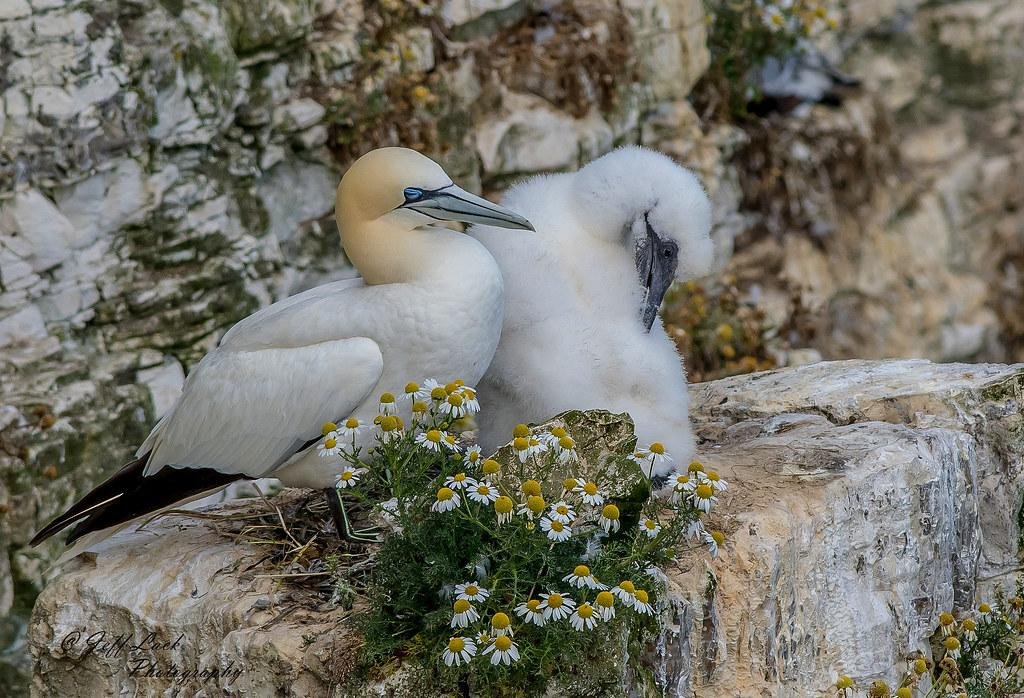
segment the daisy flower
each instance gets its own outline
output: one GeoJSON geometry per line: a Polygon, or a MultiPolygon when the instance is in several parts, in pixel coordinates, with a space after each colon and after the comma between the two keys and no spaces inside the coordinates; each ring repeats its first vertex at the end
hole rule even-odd
{"type": "Polygon", "coordinates": [[[563,577],[563,581],[567,582],[572,586],[576,588],[603,589],[607,589],[607,586],[599,582],[591,572],[588,566],[581,564],[576,566],[571,573],[563,577]]]}
{"type": "Polygon", "coordinates": [[[441,413],[453,419],[460,419],[468,414],[464,404],[464,398],[460,393],[456,392],[448,395],[445,400],[441,402],[440,409],[441,413]]]}
{"type": "Polygon", "coordinates": [[[343,489],[355,486],[358,482],[360,476],[368,472],[368,468],[357,468],[347,467],[336,476],[335,485],[337,489],[343,489]]]}
{"type": "Polygon", "coordinates": [[[333,422],[329,421],[323,424],[322,429],[322,436],[327,436],[332,435],[331,432],[336,432],[338,428],[337,424],[333,422]]]}
{"type": "Polygon", "coordinates": [[[568,493],[574,492],[578,490],[582,483],[580,479],[573,477],[568,477],[563,480],[563,490],[568,493]]]}
{"type": "Polygon", "coordinates": [[[478,482],[467,490],[466,497],[473,501],[484,504],[488,504],[495,501],[498,497],[497,491],[494,487],[483,482],[478,482]]]}
{"type": "Polygon", "coordinates": [[[482,463],[482,453],[479,445],[474,444],[468,447],[464,455],[466,461],[470,467],[479,467],[482,463]]]}
{"type": "Polygon", "coordinates": [[[521,505],[517,511],[517,514],[524,515],[531,520],[536,516],[541,515],[547,507],[545,500],[540,495],[529,495],[525,503],[521,505]]]}
{"type": "Polygon", "coordinates": [[[671,463],[673,459],[666,451],[664,445],[660,442],[652,442],[646,450],[648,454],[646,461],[650,464],[654,466],[671,463]]]}
{"type": "Polygon", "coordinates": [[[649,597],[647,592],[642,589],[637,589],[635,592],[634,598],[632,606],[636,612],[647,615],[653,615],[653,608],[649,602],[649,597]]]}
{"type": "Polygon", "coordinates": [[[971,642],[976,641],[977,637],[976,631],[977,629],[977,623],[972,619],[966,619],[962,621],[963,635],[964,639],[971,642]]]}
{"type": "Polygon", "coordinates": [[[346,441],[350,441],[366,428],[357,418],[351,417],[344,421],[338,430],[338,434],[346,441]]]}
{"type": "Polygon", "coordinates": [[[475,389],[465,386],[461,386],[457,392],[463,397],[463,404],[467,414],[476,414],[481,410],[475,389]]]}
{"type": "Polygon", "coordinates": [[[700,519],[695,519],[689,523],[686,534],[687,538],[691,538],[702,539],[706,532],[706,529],[703,523],[700,519]]]}
{"type": "Polygon", "coordinates": [[[483,473],[484,477],[489,479],[494,477],[499,474],[501,468],[499,462],[493,459],[485,459],[481,465],[481,472],[483,473]]]}
{"type": "Polygon", "coordinates": [[[613,533],[619,530],[620,526],[619,518],[620,514],[618,507],[613,504],[608,504],[603,507],[599,521],[601,525],[608,534],[613,533]]]}
{"type": "Polygon", "coordinates": [[[548,450],[548,446],[537,437],[532,437],[528,437],[528,456],[538,455],[548,450]]]}
{"type": "Polygon", "coordinates": [[[570,616],[570,622],[573,628],[578,631],[591,630],[596,626],[598,613],[590,603],[585,602],[576,608],[570,616]]]}
{"type": "Polygon", "coordinates": [[[773,31],[778,31],[786,26],[786,18],[784,13],[778,7],[772,6],[763,11],[763,19],[766,25],[773,31]]]}
{"type": "Polygon", "coordinates": [[[388,415],[395,414],[397,410],[395,395],[389,392],[385,392],[380,396],[379,405],[379,413],[383,415],[388,415]]]}
{"type": "Polygon", "coordinates": [[[538,626],[543,626],[546,622],[544,615],[544,610],[541,606],[541,600],[537,599],[531,599],[526,602],[520,603],[515,610],[516,614],[523,618],[524,622],[528,624],[532,623],[538,626]]]}
{"type": "Polygon", "coordinates": [[[472,639],[466,638],[459,636],[455,636],[450,638],[449,642],[442,655],[443,660],[447,666],[458,666],[469,661],[477,653],[477,646],[472,639]]]}
{"type": "Polygon", "coordinates": [[[431,511],[438,512],[446,512],[457,508],[461,503],[461,499],[459,495],[451,489],[447,487],[442,487],[437,492],[435,503],[431,507],[431,511]]]}
{"type": "Polygon", "coordinates": [[[343,450],[337,437],[337,431],[331,431],[323,440],[318,447],[318,453],[321,458],[327,458],[336,456],[343,450]]]}
{"type": "Polygon", "coordinates": [[[400,435],[404,425],[400,417],[396,415],[378,415],[374,422],[379,426],[384,438],[389,440],[396,438],[400,435]]]}
{"type": "Polygon", "coordinates": [[[694,484],[691,480],[689,473],[677,472],[673,477],[671,481],[673,485],[673,492],[671,500],[672,503],[678,503],[683,497],[691,489],[694,484]]]}
{"type": "Polygon", "coordinates": [[[696,460],[690,462],[688,466],[688,471],[691,473],[704,473],[705,469],[702,463],[696,460]]]}
{"type": "Polygon", "coordinates": [[[415,443],[429,450],[436,452],[441,452],[441,444],[447,433],[436,429],[431,429],[417,435],[415,439],[415,443]]]}
{"type": "Polygon", "coordinates": [[[571,524],[576,517],[576,513],[568,503],[562,500],[550,506],[552,507],[548,516],[553,519],[566,524],[571,524]]]}
{"type": "Polygon", "coordinates": [[[641,529],[647,537],[652,539],[657,537],[660,532],[661,532],[662,528],[659,522],[653,519],[647,518],[642,523],[641,529]]]}
{"type": "Polygon", "coordinates": [[[452,451],[457,452],[460,450],[457,437],[455,435],[448,433],[444,433],[441,442],[445,447],[452,451]]]}
{"type": "Polygon", "coordinates": [[[577,454],[574,440],[568,436],[564,436],[556,440],[548,439],[548,446],[550,446],[556,455],[558,462],[564,464],[575,458],[577,454]]]}
{"type": "Polygon", "coordinates": [[[460,472],[446,478],[444,485],[454,490],[461,490],[474,487],[478,484],[473,478],[469,477],[464,473],[460,472]]]}
{"type": "Polygon", "coordinates": [[[641,466],[645,465],[650,454],[646,451],[642,449],[639,449],[629,456],[628,455],[627,459],[641,466]]]}
{"type": "Polygon", "coordinates": [[[491,665],[497,665],[503,663],[507,665],[519,660],[520,656],[517,646],[508,635],[503,635],[495,638],[483,651],[482,654],[486,654],[493,653],[491,657],[491,665]]]}
{"type": "Polygon", "coordinates": [[[413,419],[416,420],[423,418],[427,413],[429,408],[426,402],[417,400],[412,403],[411,412],[413,419]]]}
{"type": "Polygon", "coordinates": [[[713,558],[717,558],[720,548],[725,544],[725,535],[720,531],[715,530],[710,532],[705,531],[703,540],[708,546],[710,554],[713,558]]]}
{"type": "Polygon", "coordinates": [[[955,636],[949,636],[944,639],[942,644],[946,651],[946,656],[951,657],[955,660],[960,656],[961,643],[955,636]]]}
{"type": "Polygon", "coordinates": [[[485,630],[477,632],[476,641],[477,645],[482,646],[486,645],[491,642],[491,637],[489,633],[485,630]]]}
{"type": "Polygon", "coordinates": [[[554,427],[548,432],[543,433],[541,437],[550,447],[555,448],[560,439],[569,435],[563,427],[554,427]]]}
{"type": "Polygon", "coordinates": [[[443,385],[433,378],[426,378],[414,395],[416,399],[426,402],[430,401],[433,397],[435,389],[440,388],[443,392],[443,385]]]}
{"type": "Polygon", "coordinates": [[[528,479],[522,483],[521,488],[522,493],[526,496],[542,496],[542,491],[540,483],[536,480],[532,479],[528,479]]]}
{"type": "Polygon", "coordinates": [[[557,542],[562,542],[567,540],[571,537],[572,532],[568,525],[558,520],[554,520],[547,517],[541,518],[540,526],[550,540],[557,542]]]}
{"type": "Polygon", "coordinates": [[[515,437],[512,442],[513,449],[521,463],[525,463],[530,453],[530,441],[529,437],[515,437]]]}
{"type": "Polygon", "coordinates": [[[630,581],[626,580],[621,582],[611,589],[611,593],[628,607],[632,607],[635,600],[634,596],[636,589],[634,584],[630,581]]]}
{"type": "Polygon", "coordinates": [[[608,621],[615,617],[614,601],[614,597],[612,593],[608,591],[602,591],[597,594],[595,601],[596,608],[602,620],[608,621]]]}
{"type": "Polygon", "coordinates": [[[956,631],[956,623],[955,618],[950,612],[943,612],[939,614],[939,622],[943,637],[947,636],[954,635],[956,631]]]}
{"type": "Polygon", "coordinates": [[[457,599],[464,599],[468,601],[485,601],[491,593],[474,582],[469,582],[456,585],[453,589],[457,599]]]}
{"type": "Polygon", "coordinates": [[[457,599],[453,605],[453,617],[450,623],[450,627],[468,627],[469,624],[479,620],[479,614],[468,600],[464,599],[457,599]]]}
{"type": "Polygon", "coordinates": [[[716,492],[726,491],[728,488],[727,482],[721,479],[720,475],[715,470],[709,470],[704,475],[705,479],[710,483],[716,492]]]}
{"type": "Polygon", "coordinates": [[[511,521],[514,504],[513,500],[507,496],[503,495],[494,500],[494,505],[498,525],[511,521]]]}
{"type": "Polygon", "coordinates": [[[605,500],[604,494],[599,489],[595,482],[587,481],[580,488],[583,502],[592,506],[601,506],[605,500]]]}
{"type": "Polygon", "coordinates": [[[549,591],[547,595],[542,598],[542,602],[539,608],[543,610],[545,620],[560,620],[569,616],[575,607],[575,603],[570,597],[562,595],[556,592],[549,591]]]}
{"type": "Polygon", "coordinates": [[[496,612],[491,619],[491,630],[495,636],[500,636],[507,635],[511,636],[514,634],[511,628],[511,621],[508,615],[502,612],[496,612]]]}
{"type": "Polygon", "coordinates": [[[706,482],[702,482],[693,489],[689,496],[691,503],[697,508],[706,513],[710,512],[713,505],[718,501],[714,495],[715,491],[711,484],[706,482]]]}

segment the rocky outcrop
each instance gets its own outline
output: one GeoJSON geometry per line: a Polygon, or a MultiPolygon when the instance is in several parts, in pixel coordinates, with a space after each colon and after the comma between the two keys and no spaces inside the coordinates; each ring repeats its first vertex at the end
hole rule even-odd
{"type": "MultiPolygon", "coordinates": [[[[969,608],[999,580],[1011,586],[1017,565],[1024,423],[1024,366],[933,364],[924,361],[878,362],[848,361],[750,375],[694,386],[692,395],[702,460],[722,472],[731,484],[714,517],[730,538],[717,561],[695,551],[666,572],[670,580],[667,632],[647,650],[648,680],[631,685],[632,694],[685,696],[812,695],[825,692],[838,670],[862,680],[899,674],[910,651],[930,652],[928,641],[941,610],[969,608]]],[[[132,535],[121,535],[58,576],[39,598],[30,628],[37,695],[92,695],[121,692],[153,694],[172,689],[247,695],[346,695],[342,680],[359,643],[347,621],[349,612],[283,579],[270,579],[258,563],[266,550],[236,541],[208,521],[168,518],[132,535]],[[81,655],[102,630],[104,643],[123,636],[122,645],[81,655]],[[171,669],[208,671],[202,676],[169,676],[171,669]],[[134,666],[151,667],[165,675],[144,677],[134,666]]],[[[398,687],[416,684],[401,668],[388,679],[350,695],[405,695],[398,687]]],[[[214,511],[219,514],[266,506],[237,504],[214,511]]]]}

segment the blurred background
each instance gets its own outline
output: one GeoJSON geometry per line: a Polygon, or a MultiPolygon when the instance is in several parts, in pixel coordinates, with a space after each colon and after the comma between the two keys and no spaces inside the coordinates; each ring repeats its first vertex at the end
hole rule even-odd
{"type": "Polygon", "coordinates": [[[0,680],[0,688],[26,683],[24,624],[58,544],[36,551],[24,546],[37,528],[127,459],[178,391],[186,373],[232,323],[271,301],[351,272],[340,250],[332,212],[335,187],[348,162],[375,146],[401,144],[431,154],[465,187],[493,196],[525,174],[573,169],[621,143],[641,143],[669,154],[698,172],[714,202],[717,272],[670,292],[663,315],[695,381],[825,359],[922,356],[939,361],[1024,361],[1024,90],[1024,4],[1018,0],[779,0],[435,0],[3,0],[0,4],[0,680]]]}

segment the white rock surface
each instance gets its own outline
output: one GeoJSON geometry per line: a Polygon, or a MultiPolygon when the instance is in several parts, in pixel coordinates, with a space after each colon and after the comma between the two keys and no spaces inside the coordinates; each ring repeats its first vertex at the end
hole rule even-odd
{"type": "MultiPolygon", "coordinates": [[[[861,681],[898,674],[911,650],[929,651],[927,640],[942,609],[967,609],[992,588],[981,581],[1016,569],[1024,424],[1024,366],[851,361],[810,365],[693,386],[692,395],[702,462],[721,471],[731,484],[712,519],[730,538],[717,561],[698,551],[666,571],[672,583],[669,629],[645,659],[657,683],[671,696],[802,696],[824,694],[840,669],[861,681]]],[[[338,626],[338,612],[299,603],[286,621],[270,622],[289,587],[273,587],[246,570],[260,552],[226,539],[204,523],[168,519],[143,533],[121,536],[55,579],[37,602],[30,631],[37,694],[84,695],[138,691],[144,684],[128,675],[124,656],[91,656],[81,665],[61,646],[68,634],[103,628],[139,640],[151,632],[170,642],[182,634],[181,648],[156,654],[174,666],[248,667],[230,688],[239,694],[332,696],[333,675],[323,653],[331,647],[334,667],[343,666],[354,643],[351,632],[338,626]]],[[[169,690],[170,681],[149,679],[145,691],[169,690]]],[[[198,679],[185,685],[191,692],[204,686],[198,679]]]]}

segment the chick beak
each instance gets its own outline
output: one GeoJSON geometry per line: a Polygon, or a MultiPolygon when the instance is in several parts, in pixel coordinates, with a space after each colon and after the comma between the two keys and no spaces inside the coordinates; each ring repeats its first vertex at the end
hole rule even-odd
{"type": "Polygon", "coordinates": [[[413,210],[437,220],[480,224],[509,229],[516,229],[534,231],[532,224],[525,218],[512,211],[466,191],[452,184],[440,189],[425,191],[419,199],[403,204],[402,208],[413,210]]]}
{"type": "Polygon", "coordinates": [[[645,217],[647,235],[637,248],[635,260],[638,274],[643,290],[643,294],[640,310],[640,320],[646,332],[650,332],[658,313],[663,299],[674,278],[678,262],[678,245],[673,241],[661,240],[645,217]]]}

